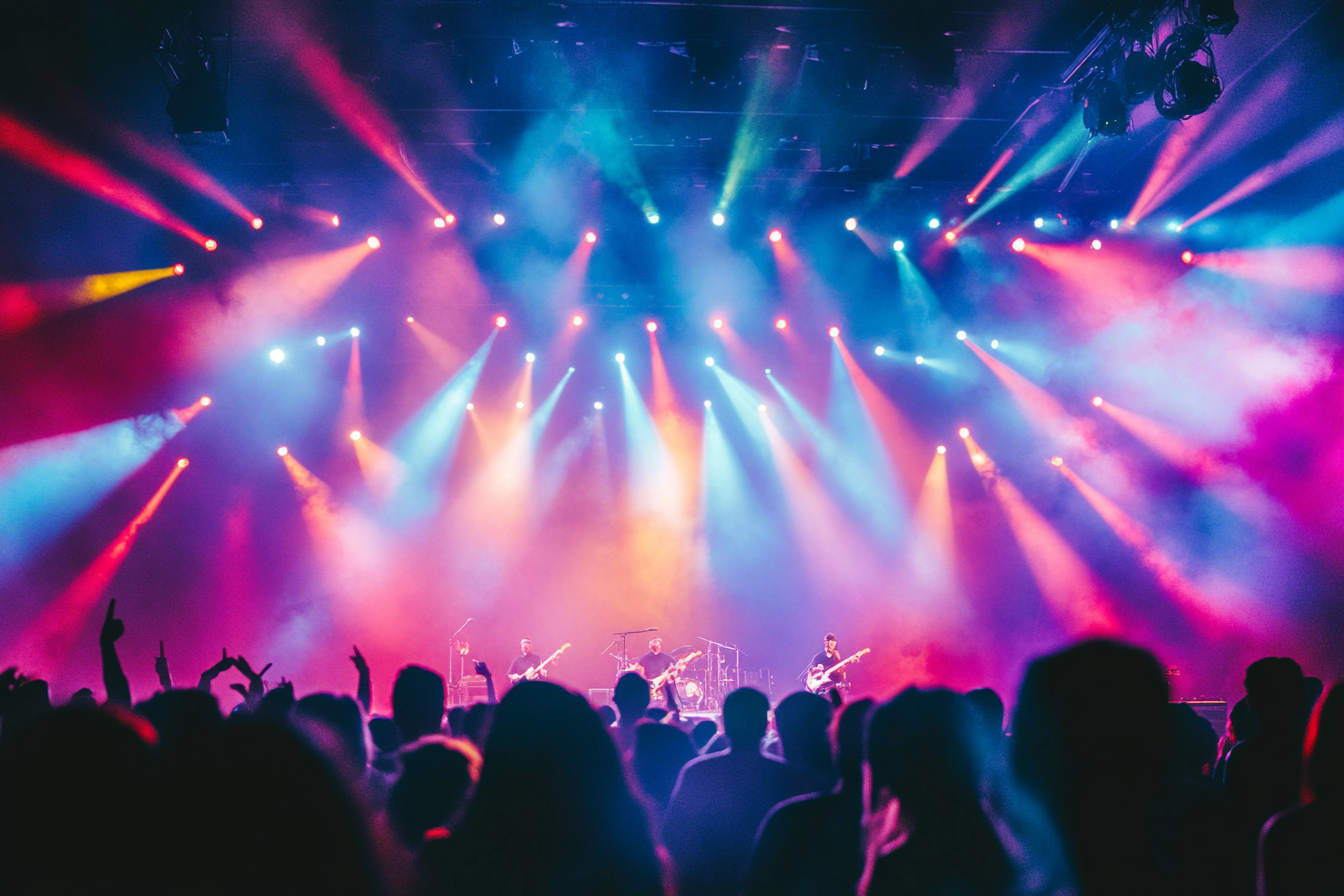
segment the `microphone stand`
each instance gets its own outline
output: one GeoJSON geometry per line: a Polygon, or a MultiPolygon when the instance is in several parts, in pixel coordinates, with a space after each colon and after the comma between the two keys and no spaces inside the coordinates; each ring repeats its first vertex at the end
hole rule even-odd
{"type": "Polygon", "coordinates": [[[459,646],[458,636],[474,618],[468,617],[464,623],[450,636],[450,653],[457,656],[450,656],[449,671],[449,692],[451,705],[460,705],[465,702],[462,685],[462,680],[465,676],[465,655],[460,651],[459,646]],[[458,670],[456,681],[453,680],[453,672],[454,660],[457,660],[458,670]]]}

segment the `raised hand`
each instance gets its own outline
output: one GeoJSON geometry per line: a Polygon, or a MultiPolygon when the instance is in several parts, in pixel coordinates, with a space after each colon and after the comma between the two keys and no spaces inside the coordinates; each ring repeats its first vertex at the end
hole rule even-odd
{"type": "Polygon", "coordinates": [[[249,680],[248,691],[249,695],[255,695],[258,700],[264,694],[265,688],[262,677],[273,664],[269,663],[258,672],[254,672],[247,661],[243,656],[239,655],[234,658],[235,667],[249,680]]]}
{"type": "Polygon", "coordinates": [[[352,646],[353,654],[350,658],[357,670],[358,676],[356,699],[363,708],[366,714],[371,711],[371,676],[367,662],[356,646],[352,646]]]}
{"type": "Polygon", "coordinates": [[[475,673],[488,679],[492,677],[491,673],[486,662],[478,660],[473,661],[475,673]]]}
{"type": "Polygon", "coordinates": [[[359,650],[357,646],[352,646],[353,654],[350,658],[356,668],[358,673],[362,676],[369,674],[369,668],[367,662],[359,650]]]}
{"type": "Polygon", "coordinates": [[[165,653],[164,643],[161,639],[160,644],[160,652],[159,656],[155,658],[155,671],[162,687],[166,690],[172,689],[172,683],[167,659],[165,653]]]}
{"type": "Polygon", "coordinates": [[[115,610],[116,600],[112,598],[109,602],[106,616],[99,637],[100,645],[106,647],[111,646],[123,635],[125,630],[124,623],[115,617],[115,610]]]}
{"type": "Polygon", "coordinates": [[[202,672],[198,685],[198,689],[209,692],[213,681],[220,674],[235,665],[234,661],[228,654],[226,648],[222,648],[222,659],[214,665],[202,672]]]}

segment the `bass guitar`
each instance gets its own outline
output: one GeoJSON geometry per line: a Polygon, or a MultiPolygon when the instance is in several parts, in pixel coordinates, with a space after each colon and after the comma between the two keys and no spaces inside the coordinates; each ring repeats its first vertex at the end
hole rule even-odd
{"type": "Polygon", "coordinates": [[[871,652],[871,648],[865,648],[842,660],[828,669],[815,669],[807,674],[805,684],[806,690],[811,693],[816,693],[829,685],[834,686],[831,676],[849,664],[859,661],[861,657],[871,652]]]}
{"type": "Polygon", "coordinates": [[[538,680],[542,671],[552,662],[562,655],[571,645],[568,641],[538,665],[529,668],[524,673],[508,675],[512,684],[524,680],[533,681],[538,680]]]}
{"type": "Polygon", "coordinates": [[[664,672],[649,681],[652,700],[662,699],[664,686],[674,677],[682,672],[695,660],[704,654],[701,650],[695,650],[675,662],[664,672]]]}

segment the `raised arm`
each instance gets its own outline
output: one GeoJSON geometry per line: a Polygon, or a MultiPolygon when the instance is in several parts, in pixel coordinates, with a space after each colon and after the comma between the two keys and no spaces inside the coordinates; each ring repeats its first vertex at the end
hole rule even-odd
{"type": "Polygon", "coordinates": [[[355,645],[351,659],[357,670],[358,678],[356,699],[363,708],[366,715],[371,712],[371,676],[367,662],[355,645]]]}
{"type": "Polygon", "coordinates": [[[161,687],[165,690],[171,690],[173,686],[165,651],[163,639],[160,642],[160,653],[155,660],[155,671],[158,677],[161,687]]]}
{"type": "Polygon", "coordinates": [[[115,617],[115,598],[109,602],[106,616],[100,632],[99,640],[102,657],[103,678],[107,696],[107,702],[129,708],[132,704],[128,679],[125,674],[114,644],[124,633],[124,623],[115,617]]]}
{"type": "Polygon", "coordinates": [[[235,665],[234,661],[227,653],[227,648],[222,648],[222,659],[214,665],[203,671],[198,682],[197,689],[209,693],[214,679],[220,674],[235,665]]]}
{"type": "Polygon", "coordinates": [[[487,702],[492,705],[498,703],[493,677],[487,665],[484,661],[474,660],[474,667],[477,674],[485,678],[487,689],[487,702]]]}

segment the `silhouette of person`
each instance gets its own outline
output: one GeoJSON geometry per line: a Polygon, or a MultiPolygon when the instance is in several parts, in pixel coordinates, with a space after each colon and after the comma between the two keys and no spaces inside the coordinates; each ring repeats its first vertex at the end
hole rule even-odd
{"type": "Polygon", "coordinates": [[[674,860],[680,896],[713,896],[738,893],[743,881],[756,833],[769,810],[784,800],[808,791],[815,779],[792,768],[779,759],[761,754],[760,743],[767,729],[769,702],[765,695],[751,688],[739,688],[728,695],[723,706],[724,726],[731,746],[728,752],[702,756],[689,762],[682,771],[664,820],[664,842],[674,860]]]}
{"type": "Polygon", "coordinates": [[[869,722],[866,753],[869,770],[869,803],[879,815],[892,800],[897,801],[900,839],[875,858],[867,893],[919,896],[948,893],[983,896],[1008,893],[1014,882],[1014,868],[981,804],[981,795],[994,754],[985,740],[984,724],[967,697],[946,689],[923,690],[912,686],[873,712],[869,722]]]}
{"type": "Polygon", "coordinates": [[[645,677],[651,680],[666,672],[675,662],[674,657],[662,652],[662,639],[654,638],[649,641],[649,651],[636,661],[644,670],[645,677]]]}
{"type": "Polygon", "coordinates": [[[456,826],[457,817],[464,810],[472,788],[480,775],[481,755],[470,741],[436,735],[429,735],[400,750],[402,772],[388,795],[387,813],[391,828],[404,845],[413,849],[418,848],[425,839],[427,832],[435,831],[440,835],[448,835],[456,826]]]}
{"type": "Polygon", "coordinates": [[[625,672],[618,681],[613,697],[619,715],[615,726],[609,729],[623,757],[633,749],[635,737],[635,727],[643,717],[649,706],[651,698],[648,682],[637,672],[625,672]]]}
{"type": "Polygon", "coordinates": [[[393,718],[401,733],[402,742],[407,743],[426,735],[440,732],[445,711],[446,689],[443,677],[433,670],[417,665],[410,665],[400,670],[395,680],[392,695],[393,718]]]}
{"type": "Polygon", "coordinates": [[[860,837],[863,786],[862,773],[863,735],[874,701],[863,698],[848,704],[836,718],[834,738],[840,784],[835,792],[794,797],[775,806],[763,822],[754,847],[744,889],[745,896],[847,896],[854,893],[863,867],[860,837]]]}
{"type": "Polygon", "coordinates": [[[1344,680],[1334,684],[1316,707],[1307,730],[1304,747],[1302,805],[1278,813],[1266,825],[1260,838],[1258,889],[1260,896],[1310,896],[1339,893],[1344,877],[1344,785],[1344,680]]]}
{"type": "Polygon", "coordinates": [[[661,869],[645,814],[628,787],[616,747],[585,699],[549,682],[519,682],[498,705],[484,753],[486,758],[477,787],[460,827],[451,837],[427,842],[421,856],[429,891],[490,896],[498,894],[573,894],[651,896],[662,893],[661,869]]]}
{"type": "Polygon", "coordinates": [[[820,792],[828,792],[834,788],[837,779],[828,728],[832,719],[832,706],[826,698],[800,690],[784,698],[775,708],[775,721],[784,760],[787,764],[814,778],[814,785],[809,789],[820,792]]]}
{"type": "Polygon", "coordinates": [[[658,817],[666,810],[682,768],[697,755],[687,734],[675,726],[647,721],[635,726],[635,742],[631,766],[642,793],[652,802],[658,817]]]}
{"type": "Polygon", "coordinates": [[[1032,662],[1021,686],[1010,738],[1011,763],[1020,784],[1038,800],[1057,829],[1081,894],[1131,894],[1148,890],[1156,877],[1152,826],[1164,784],[1170,737],[1167,682],[1163,667],[1145,650],[1098,638],[1032,662]]]}

